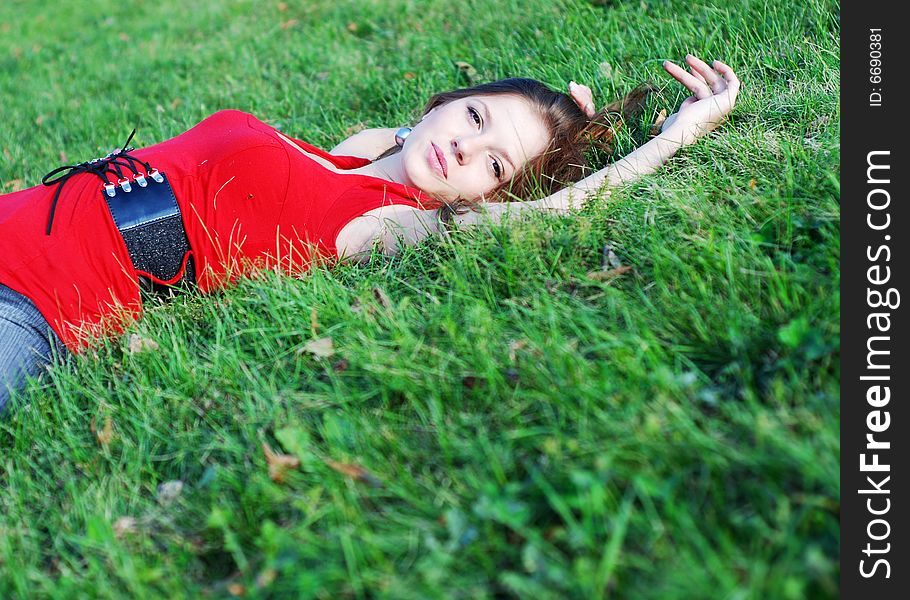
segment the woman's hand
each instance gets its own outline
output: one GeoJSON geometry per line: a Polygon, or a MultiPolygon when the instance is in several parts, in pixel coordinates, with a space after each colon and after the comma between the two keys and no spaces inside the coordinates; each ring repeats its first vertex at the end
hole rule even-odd
{"type": "Polygon", "coordinates": [[[596,113],[592,90],[588,86],[571,81],[568,86],[570,96],[590,120],[596,113]]]}
{"type": "Polygon", "coordinates": [[[684,132],[684,142],[689,143],[717,127],[733,109],[740,87],[740,81],[732,69],[722,62],[715,60],[712,68],[695,56],[687,54],[686,59],[692,73],[686,71],[671,61],[665,61],[663,66],[668,73],[694,94],[683,101],[678,112],[667,118],[662,126],[662,132],[674,127],[684,132]]]}

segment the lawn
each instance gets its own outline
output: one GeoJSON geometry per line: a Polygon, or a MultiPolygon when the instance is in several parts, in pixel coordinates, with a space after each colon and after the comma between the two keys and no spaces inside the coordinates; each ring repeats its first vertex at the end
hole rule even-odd
{"type": "Polygon", "coordinates": [[[176,136],[218,109],[238,107],[295,136],[329,149],[359,127],[392,127],[412,122],[431,93],[506,76],[532,76],[560,89],[570,80],[589,84],[602,104],[648,79],[661,84],[640,121],[621,135],[619,157],[644,141],[659,109],[675,109],[687,93],[659,67],[690,52],[733,65],[744,85],[731,120],[653,174],[570,216],[534,215],[499,226],[470,227],[370,264],[315,268],[299,279],[266,273],[217,295],[148,299],[148,312],[123,337],[48,370],[0,421],[0,598],[659,598],[790,599],[836,597],[839,568],[839,15],[836,1],[753,0],[707,4],[650,0],[362,0],[57,2],[5,0],[0,6],[0,193],[35,185],[51,168],[107,154],[137,128],[134,146],[146,146],[176,136]],[[603,273],[618,264],[632,268],[616,277],[603,273]]]}

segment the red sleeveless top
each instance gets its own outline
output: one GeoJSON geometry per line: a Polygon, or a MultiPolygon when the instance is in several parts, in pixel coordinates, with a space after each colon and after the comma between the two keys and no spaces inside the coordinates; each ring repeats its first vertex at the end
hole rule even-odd
{"type": "MultiPolygon", "coordinates": [[[[320,258],[331,261],[338,258],[335,240],[341,229],[354,218],[383,205],[403,204],[422,209],[440,205],[415,188],[369,176],[333,172],[281,139],[274,128],[241,111],[223,109],[177,137],[130,153],[166,174],[177,198],[195,265],[198,288],[204,293],[224,286],[255,269],[278,269],[290,275],[304,273],[313,259],[320,258]]],[[[100,179],[89,173],[73,176],[64,186],[56,208],[51,236],[44,235],[56,186],[39,186],[0,196],[0,282],[30,298],[67,347],[78,354],[96,338],[118,334],[142,312],[138,280],[125,244],[104,201],[100,179]]],[[[332,155],[302,141],[286,136],[304,149],[345,171],[369,164],[367,159],[332,155]]]]}

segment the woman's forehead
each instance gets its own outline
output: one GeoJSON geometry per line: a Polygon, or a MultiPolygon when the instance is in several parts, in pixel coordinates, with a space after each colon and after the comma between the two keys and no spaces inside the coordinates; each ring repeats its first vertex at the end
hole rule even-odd
{"type": "Polygon", "coordinates": [[[519,95],[481,95],[469,97],[467,101],[472,99],[486,112],[484,116],[490,127],[496,130],[498,135],[515,138],[517,149],[521,150],[520,154],[530,157],[543,152],[549,140],[550,132],[542,117],[529,101],[519,95]]]}

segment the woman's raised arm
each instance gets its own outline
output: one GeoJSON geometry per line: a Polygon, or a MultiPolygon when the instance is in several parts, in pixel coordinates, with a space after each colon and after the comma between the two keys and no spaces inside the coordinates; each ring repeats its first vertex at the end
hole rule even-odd
{"type": "Polygon", "coordinates": [[[683,146],[691,144],[704,134],[716,128],[733,109],[741,83],[732,69],[721,61],[715,61],[712,68],[693,55],[687,55],[686,59],[691,71],[687,72],[671,61],[664,61],[664,69],[694,94],[683,101],[678,112],[668,117],[661,133],[622,159],[591,175],[541,200],[522,202],[494,203],[485,205],[483,213],[471,213],[455,216],[455,222],[469,225],[486,217],[498,221],[507,213],[521,212],[528,209],[549,210],[563,213],[580,208],[587,195],[598,192],[606,185],[605,193],[609,195],[610,189],[633,181],[656,170],[670,159],[683,146]]]}
{"type": "MultiPolygon", "coordinates": [[[[741,83],[732,69],[721,61],[714,61],[713,69],[695,56],[687,55],[686,60],[691,73],[669,61],[664,62],[664,69],[694,94],[683,101],[678,112],[668,117],[660,134],[620,160],[593,174],[545,198],[534,201],[488,203],[481,205],[483,210],[453,216],[453,221],[459,225],[471,225],[487,219],[497,223],[507,216],[518,214],[531,209],[566,213],[580,208],[588,195],[602,191],[609,196],[610,189],[633,181],[656,170],[665,163],[682,147],[690,144],[719,125],[733,109],[741,83]]],[[[338,250],[344,256],[361,260],[367,257],[374,241],[379,241],[384,254],[395,254],[402,245],[411,245],[430,235],[440,232],[439,210],[419,210],[405,206],[389,206],[371,216],[358,219],[363,222],[349,239],[338,239],[338,250]]]]}

